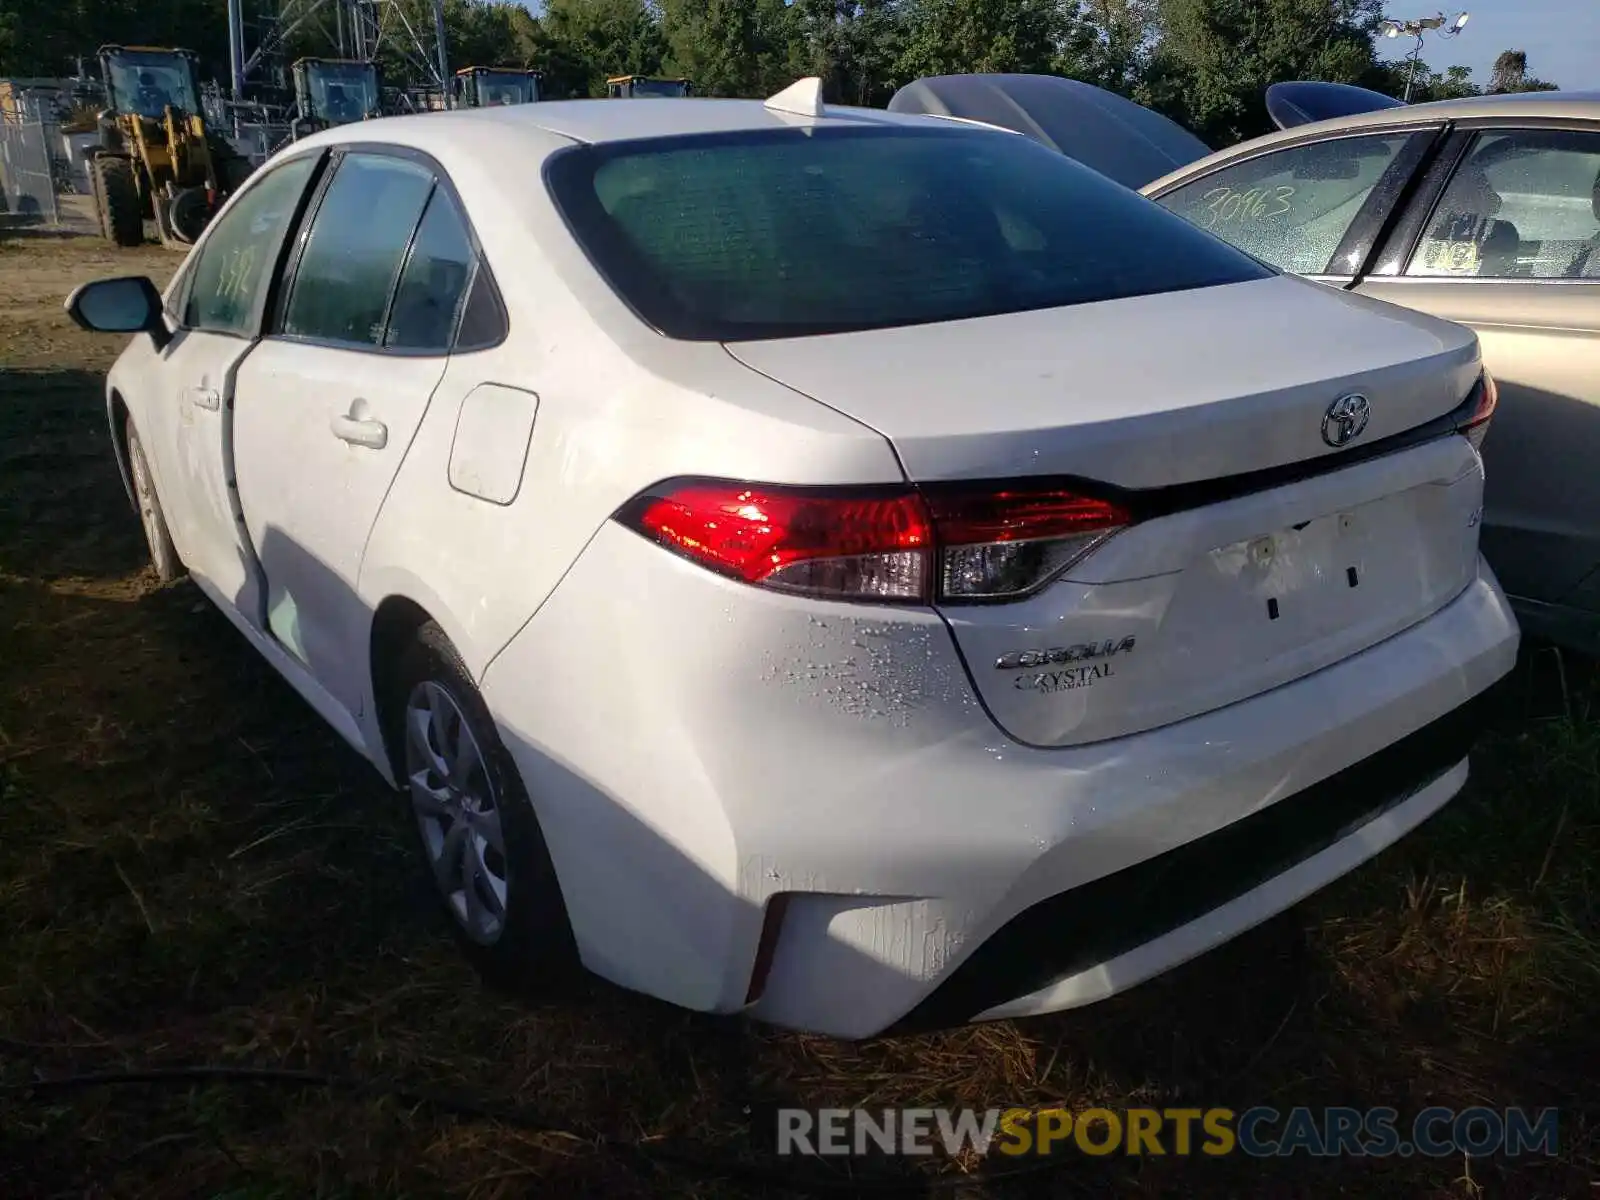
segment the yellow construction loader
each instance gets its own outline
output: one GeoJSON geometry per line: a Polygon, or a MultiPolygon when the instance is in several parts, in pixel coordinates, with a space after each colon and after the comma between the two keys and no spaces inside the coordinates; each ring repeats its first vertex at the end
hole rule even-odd
{"type": "Polygon", "coordinates": [[[382,93],[381,80],[376,63],[369,61],[312,57],[299,59],[292,66],[297,112],[295,127],[297,137],[322,129],[382,116],[382,93]]]}
{"type": "Polygon", "coordinates": [[[463,107],[484,107],[537,102],[540,98],[541,72],[517,68],[471,66],[455,72],[454,94],[457,105],[463,107]]]}
{"type": "Polygon", "coordinates": [[[249,174],[249,163],[222,138],[207,131],[195,81],[195,56],[189,51],[171,48],[104,46],[99,53],[107,105],[98,118],[100,142],[89,162],[89,175],[102,233],[119,246],[134,246],[143,242],[143,221],[152,220],[162,244],[180,247],[194,243],[226,196],[249,174]]]}
{"type": "Polygon", "coordinates": [[[693,93],[688,79],[672,79],[649,77],[637,75],[626,75],[608,79],[608,97],[613,98],[643,98],[666,97],[680,98],[689,96],[693,93]]]}

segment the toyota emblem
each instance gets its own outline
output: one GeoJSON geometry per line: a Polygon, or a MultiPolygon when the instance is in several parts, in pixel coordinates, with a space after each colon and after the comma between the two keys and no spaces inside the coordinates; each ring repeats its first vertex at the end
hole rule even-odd
{"type": "Polygon", "coordinates": [[[1338,398],[1326,410],[1321,426],[1322,437],[1326,444],[1335,448],[1343,447],[1359,436],[1366,428],[1370,415],[1369,401],[1364,395],[1353,393],[1338,398]]]}

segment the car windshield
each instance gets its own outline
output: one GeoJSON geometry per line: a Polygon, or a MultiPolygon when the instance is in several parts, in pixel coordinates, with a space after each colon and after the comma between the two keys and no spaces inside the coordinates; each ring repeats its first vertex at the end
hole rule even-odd
{"type": "Polygon", "coordinates": [[[480,106],[488,106],[524,103],[537,100],[536,81],[533,77],[519,74],[486,72],[477,77],[477,87],[480,106]]]}
{"type": "Polygon", "coordinates": [[[378,87],[374,72],[364,64],[323,64],[313,65],[309,70],[309,84],[313,114],[321,118],[336,123],[357,121],[379,109],[378,87]]]}
{"type": "Polygon", "coordinates": [[[631,90],[633,97],[680,97],[686,94],[686,85],[681,81],[642,79],[633,79],[631,90]]]}
{"type": "Polygon", "coordinates": [[[188,62],[176,55],[121,52],[110,59],[112,97],[116,111],[148,118],[162,118],[167,105],[193,114],[199,110],[188,62]]]}
{"type": "MultiPolygon", "coordinates": [[[[880,128],[805,128],[610,143],[572,148],[553,156],[546,170],[548,187],[578,241],[621,297],[658,330],[679,339],[724,341],[804,335],[962,319],[1212,286],[1268,277],[1271,269],[1093,171],[1019,136],[966,128],[880,128]]],[[[1160,347],[1128,348],[1133,353],[1160,353],[1160,347]]]]}

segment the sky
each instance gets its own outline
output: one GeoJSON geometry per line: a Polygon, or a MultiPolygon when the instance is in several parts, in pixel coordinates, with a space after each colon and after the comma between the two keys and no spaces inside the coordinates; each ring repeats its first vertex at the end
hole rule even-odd
{"type": "MultiPolygon", "coordinates": [[[[1472,68],[1475,83],[1488,84],[1494,59],[1503,50],[1518,49],[1527,53],[1529,73],[1571,90],[1600,88],[1600,0],[1456,0],[1456,6],[1445,11],[1450,17],[1465,7],[1471,18],[1459,36],[1446,42],[1429,35],[1423,47],[1422,60],[1437,71],[1456,64],[1472,68]]],[[[1389,0],[1385,15],[1398,19],[1414,19],[1435,14],[1439,0],[1389,0]]],[[[1415,43],[1403,37],[1380,42],[1380,55],[1399,60],[1415,43]]]]}
{"type": "MultiPolygon", "coordinates": [[[[1600,0],[1455,0],[1457,6],[1447,11],[1451,17],[1465,4],[1471,20],[1458,38],[1442,41],[1430,36],[1424,44],[1423,61],[1440,72],[1452,64],[1471,67],[1476,83],[1487,85],[1495,57],[1508,48],[1527,52],[1530,73],[1569,90],[1600,88],[1600,0]]],[[[1399,19],[1414,19],[1435,14],[1439,0],[1389,0],[1385,14],[1399,19]]],[[[1404,38],[1380,43],[1380,53],[1386,58],[1401,58],[1415,44],[1404,38]]],[[[542,8],[542,0],[521,0],[535,14],[542,8]]]]}

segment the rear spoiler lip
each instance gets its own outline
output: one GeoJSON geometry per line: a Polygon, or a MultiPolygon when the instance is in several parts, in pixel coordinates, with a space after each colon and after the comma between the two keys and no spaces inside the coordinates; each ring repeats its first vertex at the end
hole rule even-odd
{"type": "Polygon", "coordinates": [[[1028,136],[1018,130],[989,122],[971,118],[942,113],[928,113],[923,115],[940,120],[954,122],[982,129],[1005,133],[1023,137],[1028,136]]]}
{"type": "Polygon", "coordinates": [[[1274,83],[1266,89],[1265,102],[1269,115],[1279,130],[1286,130],[1317,122],[1407,106],[1404,102],[1382,93],[1348,84],[1299,80],[1274,83]]]}
{"type": "Polygon", "coordinates": [[[1476,415],[1485,383],[1482,371],[1462,402],[1449,411],[1416,426],[1360,446],[1241,474],[1150,489],[1133,490],[1091,485],[1097,495],[1125,506],[1139,521],[1197,508],[1272,489],[1414,447],[1462,431],[1476,415]]]}
{"type": "Polygon", "coordinates": [[[1126,488],[1077,475],[1057,475],[914,482],[910,485],[922,493],[1002,491],[1019,487],[1070,490],[1087,497],[1106,501],[1122,508],[1135,523],[1205,507],[1314,478],[1463,432],[1477,418],[1485,381],[1481,368],[1476,381],[1459,405],[1416,426],[1357,447],[1335,451],[1248,472],[1153,488],[1126,488]]]}

